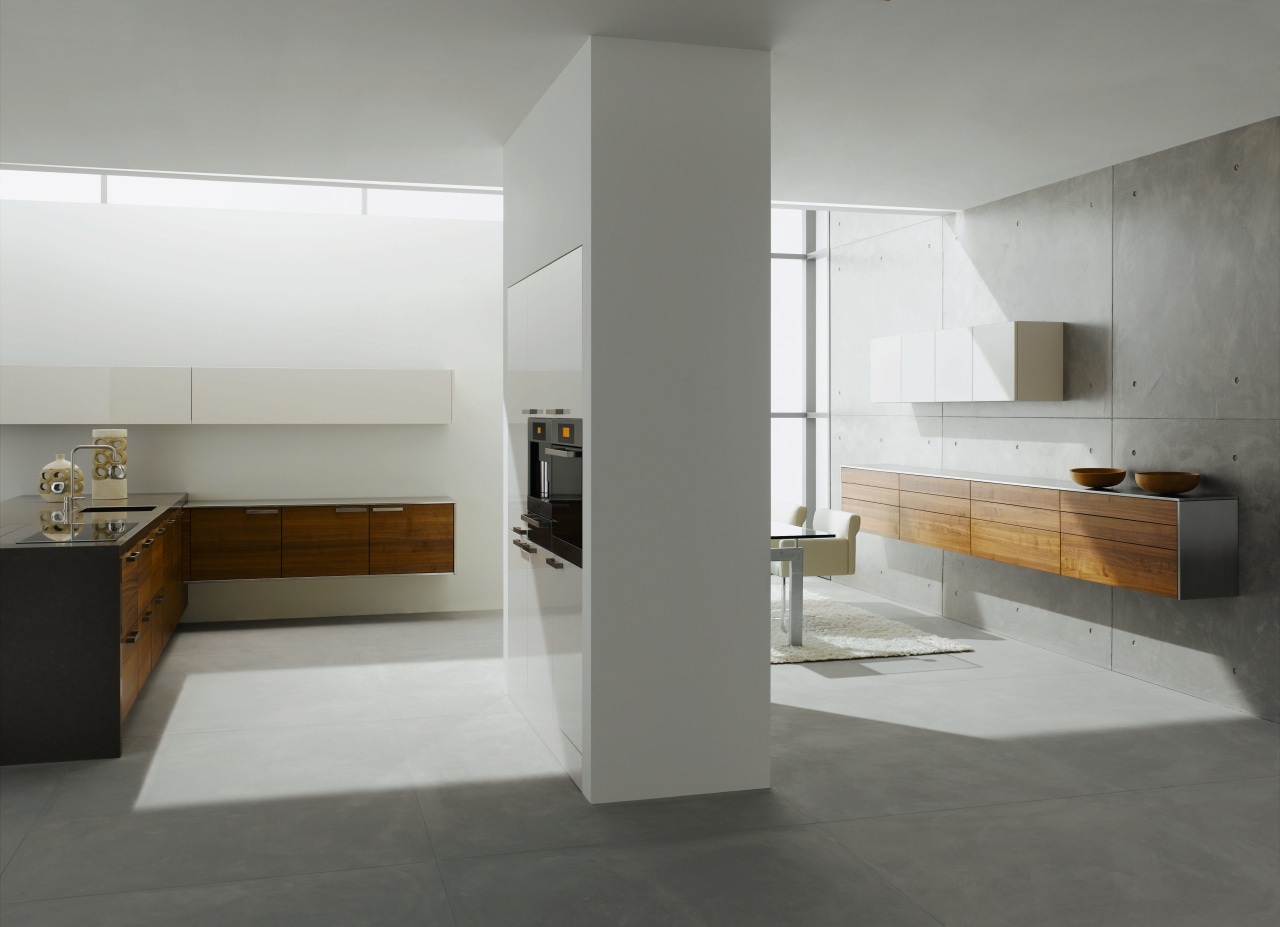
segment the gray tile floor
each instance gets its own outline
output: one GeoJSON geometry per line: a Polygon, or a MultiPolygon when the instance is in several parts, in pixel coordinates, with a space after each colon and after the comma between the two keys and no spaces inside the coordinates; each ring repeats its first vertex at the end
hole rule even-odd
{"type": "Polygon", "coordinates": [[[773,782],[770,791],[596,807],[586,803],[503,693],[499,617],[481,616],[331,620],[185,628],[176,636],[126,726],[126,756],[117,760],[0,769],[0,918],[7,927],[71,925],[691,925],[1271,925],[1280,915],[1280,727],[940,617],[922,615],[840,586],[823,584],[823,591],[975,646],[973,654],[773,667],[773,782]]]}

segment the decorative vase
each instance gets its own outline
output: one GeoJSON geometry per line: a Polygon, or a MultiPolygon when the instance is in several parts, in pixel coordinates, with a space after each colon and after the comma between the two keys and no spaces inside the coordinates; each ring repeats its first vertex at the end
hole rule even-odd
{"type": "MultiPolygon", "coordinates": [[[[67,485],[70,480],[70,463],[65,454],[58,453],[55,460],[45,465],[41,471],[39,485],[39,494],[45,502],[62,502],[67,490],[67,485]],[[54,488],[55,484],[59,487],[57,492],[54,488]]],[[[73,493],[77,495],[84,494],[84,479],[82,470],[78,465],[75,469],[73,493]]]]}
{"type": "Polygon", "coordinates": [[[96,429],[91,432],[92,443],[109,449],[93,452],[92,497],[96,500],[118,500],[127,498],[127,450],[128,442],[126,429],[96,429]],[[114,450],[119,459],[115,459],[110,449],[114,450]]]}

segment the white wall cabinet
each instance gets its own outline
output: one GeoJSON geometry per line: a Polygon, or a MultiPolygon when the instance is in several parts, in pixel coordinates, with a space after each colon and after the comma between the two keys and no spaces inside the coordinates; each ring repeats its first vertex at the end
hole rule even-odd
{"type": "Polygon", "coordinates": [[[1020,322],[1016,321],[973,327],[973,401],[1063,401],[1063,324],[1056,322],[1020,322]]]}
{"type": "Polygon", "coordinates": [[[577,248],[508,288],[507,305],[507,372],[506,391],[509,416],[520,416],[522,408],[567,409],[566,415],[579,416],[582,408],[582,248],[577,248]]]}
{"type": "Polygon", "coordinates": [[[871,339],[869,357],[870,384],[869,399],[874,402],[1054,401],[1063,401],[1063,323],[1013,321],[973,327],[871,339]]]}
{"type": "Polygon", "coordinates": [[[191,369],[184,367],[32,366],[6,365],[0,368],[0,424],[73,424],[128,425],[185,423],[191,420],[191,369]]]}
{"type": "Polygon", "coordinates": [[[448,424],[452,419],[452,371],[247,368],[193,368],[192,373],[191,422],[197,424],[448,424]]]}

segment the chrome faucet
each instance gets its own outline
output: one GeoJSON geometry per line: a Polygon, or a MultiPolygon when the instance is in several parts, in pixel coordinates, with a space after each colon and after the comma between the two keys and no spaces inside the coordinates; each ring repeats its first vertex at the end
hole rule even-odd
{"type": "Polygon", "coordinates": [[[116,467],[123,464],[123,460],[120,456],[118,449],[110,445],[91,444],[87,445],[79,445],[73,448],[69,456],[68,476],[63,505],[63,515],[65,523],[69,526],[73,523],[76,499],[84,500],[84,496],[75,496],[75,473],[74,456],[75,452],[83,449],[100,450],[110,450],[112,455],[112,462],[111,472],[115,477],[116,467]]]}

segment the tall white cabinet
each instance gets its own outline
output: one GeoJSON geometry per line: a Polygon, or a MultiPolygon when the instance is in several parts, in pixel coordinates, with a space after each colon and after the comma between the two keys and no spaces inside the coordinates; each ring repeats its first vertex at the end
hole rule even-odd
{"type": "Polygon", "coordinates": [[[507,433],[506,470],[507,554],[506,623],[508,691],[567,770],[581,786],[583,727],[582,623],[583,570],[528,541],[521,533],[528,487],[527,432],[529,417],[581,417],[582,381],[582,248],[577,248],[507,288],[505,389],[507,433]],[[549,409],[566,411],[547,414],[549,409]]]}

